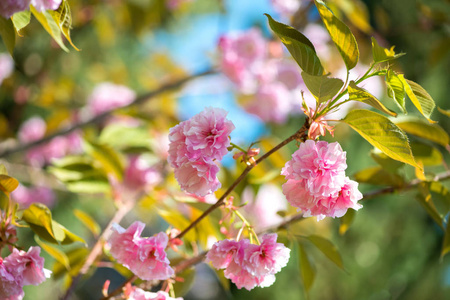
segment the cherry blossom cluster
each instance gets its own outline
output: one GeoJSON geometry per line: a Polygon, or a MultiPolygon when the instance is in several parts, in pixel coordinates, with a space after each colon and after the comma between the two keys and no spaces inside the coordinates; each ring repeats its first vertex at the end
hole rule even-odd
{"type": "Polygon", "coordinates": [[[211,262],[216,269],[224,269],[224,276],[229,279],[240,289],[243,287],[250,290],[257,286],[262,287],[267,287],[271,285],[275,282],[275,274],[279,272],[288,262],[290,254],[290,249],[286,248],[283,244],[276,242],[277,238],[277,234],[267,234],[262,236],[260,245],[251,244],[248,239],[243,239],[239,241],[231,240],[224,240],[216,242],[208,253],[206,259],[211,262]]]}
{"type": "Polygon", "coordinates": [[[281,188],[291,206],[297,207],[304,212],[304,216],[317,216],[317,220],[321,220],[327,216],[332,217],[341,217],[346,213],[348,208],[359,210],[362,206],[356,202],[362,198],[362,194],[358,191],[358,183],[349,179],[345,174],[346,165],[346,154],[337,142],[331,143],[324,141],[318,141],[308,140],[301,144],[298,150],[293,153],[291,160],[287,162],[281,173],[288,180],[281,188]]]}
{"type": "Polygon", "coordinates": [[[55,195],[53,191],[49,188],[42,186],[26,187],[20,184],[11,194],[12,199],[19,204],[20,208],[27,208],[33,203],[39,202],[49,207],[53,206],[55,202],[55,195]]]}
{"type": "Polygon", "coordinates": [[[14,248],[12,253],[4,259],[0,257],[0,298],[8,300],[20,300],[24,297],[23,286],[30,285],[38,285],[45,281],[45,279],[50,277],[51,272],[43,268],[44,264],[44,258],[40,257],[40,247],[30,247],[28,252],[14,248]]]}
{"type": "Polygon", "coordinates": [[[220,161],[227,152],[230,145],[230,140],[229,135],[235,127],[233,123],[226,118],[227,112],[222,109],[209,107],[204,110],[190,119],[182,122],[170,129],[169,136],[170,143],[168,161],[175,170],[175,177],[183,190],[187,192],[200,196],[204,196],[217,190],[221,185],[217,177],[219,168],[215,161],[220,161]]]}
{"type": "Polygon", "coordinates": [[[168,237],[166,233],[161,232],[151,237],[145,238],[140,236],[146,224],[137,221],[132,224],[126,230],[119,225],[114,224],[112,228],[112,233],[108,241],[110,245],[110,252],[113,257],[140,278],[144,280],[165,280],[169,278],[174,274],[174,270],[170,266],[170,262],[166,255],[165,249],[168,243],[168,237]]]}
{"type": "Polygon", "coordinates": [[[111,110],[125,106],[133,102],[136,97],[136,93],[132,90],[125,86],[111,83],[107,82],[103,82],[96,86],[88,98],[87,102],[87,109],[92,117],[111,110]]]}
{"type": "Polygon", "coordinates": [[[23,11],[29,8],[30,4],[34,6],[37,11],[53,10],[57,10],[63,0],[2,0],[0,3],[0,15],[7,19],[11,17],[14,13],[18,12],[23,11]]]}
{"type": "MultiPolygon", "coordinates": [[[[41,167],[50,162],[54,158],[60,158],[70,154],[81,152],[81,139],[78,132],[74,132],[65,136],[58,136],[46,143],[32,148],[26,153],[26,157],[30,164],[37,167],[41,167]]],[[[45,122],[42,118],[35,116],[24,122],[19,129],[18,136],[19,141],[23,144],[31,143],[44,138],[47,130],[47,126],[45,122]]]]}
{"type": "Polygon", "coordinates": [[[126,299],[131,300],[182,300],[184,299],[180,297],[174,298],[169,296],[166,292],[162,291],[159,291],[155,293],[151,292],[145,291],[139,288],[133,287],[131,291],[126,291],[126,299]]]}

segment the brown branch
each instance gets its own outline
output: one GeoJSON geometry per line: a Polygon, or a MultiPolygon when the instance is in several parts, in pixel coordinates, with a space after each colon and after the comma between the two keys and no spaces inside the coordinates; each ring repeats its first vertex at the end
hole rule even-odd
{"type": "Polygon", "coordinates": [[[64,296],[59,299],[64,300],[69,300],[76,286],[79,282],[82,276],[86,274],[94,263],[97,258],[102,254],[102,250],[104,242],[110,237],[111,233],[111,228],[114,223],[119,223],[127,213],[131,210],[134,202],[130,201],[120,206],[113,217],[108,224],[92,249],[85,262],[80,270],[77,275],[72,278],[72,281],[64,296]]]}
{"type": "Polygon", "coordinates": [[[202,220],[213,211],[217,208],[224,204],[226,198],[246,176],[253,168],[267,158],[272,154],[289,143],[294,140],[304,140],[306,137],[306,132],[308,129],[308,119],[307,119],[301,129],[280,143],[262,156],[258,159],[252,164],[248,165],[241,174],[224,193],[218,200],[216,203],[211,206],[205,211],[195,220],[186,228],[174,238],[181,238],[189,231],[193,228],[202,220]]]}
{"type": "Polygon", "coordinates": [[[192,80],[208,75],[215,74],[216,72],[212,70],[207,71],[189,76],[174,82],[165,84],[158,88],[152,91],[146,93],[139,96],[131,103],[125,106],[120,107],[112,110],[107,111],[96,116],[88,120],[76,124],[71,127],[64,129],[60,130],[41,139],[27,144],[19,145],[15,147],[8,149],[4,150],[0,153],[0,157],[7,157],[13,154],[25,151],[37,146],[44,144],[48,142],[54,138],[58,136],[66,135],[78,129],[84,128],[84,127],[100,123],[113,114],[115,111],[126,108],[131,106],[143,104],[150,99],[155,97],[167,91],[175,89],[180,87],[184,84],[192,80]]]}

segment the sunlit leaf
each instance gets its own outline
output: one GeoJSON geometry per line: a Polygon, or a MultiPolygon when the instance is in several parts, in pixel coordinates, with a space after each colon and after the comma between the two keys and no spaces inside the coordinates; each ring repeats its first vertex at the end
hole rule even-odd
{"type": "Polygon", "coordinates": [[[424,207],[430,217],[442,228],[443,228],[443,220],[442,218],[437,211],[436,208],[431,200],[431,196],[430,195],[426,196],[421,195],[417,195],[416,199],[418,200],[420,204],[424,207]]]}
{"type": "Polygon", "coordinates": [[[343,81],[337,78],[330,78],[324,75],[320,76],[311,75],[305,72],[302,72],[302,77],[304,82],[308,89],[313,95],[317,100],[320,103],[328,100],[335,96],[343,86],[343,81]]]}
{"type": "Polygon", "coordinates": [[[443,114],[447,116],[448,117],[450,117],[450,110],[445,110],[439,107],[438,106],[438,111],[443,114]]]}
{"type": "MultiPolygon", "coordinates": [[[[170,211],[162,209],[158,209],[158,213],[167,223],[180,230],[184,230],[188,225],[189,227],[190,221],[185,218],[180,212],[173,210],[170,211]]],[[[196,241],[197,236],[196,235],[195,230],[192,230],[188,231],[184,238],[190,241],[196,241]]]]}
{"type": "Polygon", "coordinates": [[[439,182],[431,181],[433,182],[423,182],[419,184],[420,195],[417,196],[417,200],[421,203],[429,215],[434,219],[437,224],[443,228],[444,223],[445,223],[444,219],[450,210],[450,192],[439,182]]]}
{"type": "Polygon", "coordinates": [[[10,19],[6,19],[0,16],[0,35],[7,49],[12,56],[14,54],[13,53],[15,45],[15,32],[13,23],[10,19]]]}
{"type": "Polygon", "coordinates": [[[408,118],[395,123],[396,125],[406,132],[422,138],[436,143],[446,147],[450,142],[450,138],[447,132],[443,128],[436,124],[431,124],[427,123],[421,119],[412,118],[408,118]]]}
{"type": "Polygon", "coordinates": [[[332,11],[327,7],[323,1],[319,0],[314,0],[315,3],[324,24],[343,59],[348,71],[355,67],[359,59],[359,52],[357,43],[355,38],[348,27],[334,15],[332,11]]]}
{"type": "Polygon", "coordinates": [[[8,175],[8,173],[6,167],[2,164],[0,164],[0,175],[8,175]]]}
{"type": "Polygon", "coordinates": [[[31,16],[31,11],[29,10],[25,10],[14,14],[11,19],[12,19],[13,24],[16,31],[19,36],[23,36],[20,34],[20,30],[27,26],[30,22],[31,16]]]}
{"type": "Polygon", "coordinates": [[[102,193],[107,194],[111,192],[111,187],[108,181],[106,180],[95,180],[97,181],[89,180],[81,180],[83,181],[78,181],[70,182],[66,183],[66,185],[67,189],[75,193],[93,193],[91,194],[102,193]]]}
{"type": "Polygon", "coordinates": [[[301,242],[298,242],[298,248],[299,254],[298,252],[299,257],[300,271],[305,290],[306,290],[307,293],[311,288],[314,282],[316,272],[301,242]]]}
{"type": "Polygon", "coordinates": [[[404,132],[387,118],[377,113],[366,110],[354,110],[349,112],[347,116],[342,121],[349,125],[371,144],[383,152],[388,156],[394,159],[411,165],[420,168],[415,161],[412,154],[407,137],[404,132]]]}
{"type": "Polygon", "coordinates": [[[309,74],[319,76],[324,74],[324,70],[319,58],[317,56],[313,45],[308,38],[292,27],[278,22],[274,20],[269,14],[265,14],[268,19],[270,27],[280,39],[286,47],[291,54],[294,59],[299,65],[301,69],[309,74]]]}
{"type": "Polygon", "coordinates": [[[355,180],[361,183],[366,183],[378,185],[398,186],[399,187],[403,185],[404,181],[402,177],[396,174],[391,173],[387,171],[381,166],[377,166],[373,167],[369,167],[358,172],[354,175],[355,180]]]}
{"type": "Polygon", "coordinates": [[[329,259],[340,268],[344,269],[342,258],[336,246],[330,241],[322,237],[314,235],[311,235],[304,238],[308,239],[311,242],[329,259]]]}
{"type": "Polygon", "coordinates": [[[386,75],[386,83],[388,92],[388,96],[395,100],[395,102],[398,106],[405,114],[407,113],[405,105],[406,93],[404,85],[401,79],[392,70],[388,70],[387,74],[386,75]]]}
{"type": "Polygon", "coordinates": [[[404,53],[402,53],[396,54],[394,50],[394,46],[393,46],[389,49],[379,46],[379,45],[374,37],[372,37],[372,51],[374,62],[378,63],[379,62],[383,62],[395,59],[404,55],[404,53]]]}
{"type": "Polygon", "coordinates": [[[60,5],[58,9],[53,11],[53,10],[48,11],[52,16],[54,20],[59,26],[60,29],[62,33],[66,38],[72,46],[72,47],[78,51],[80,50],[73,44],[73,43],[71,39],[70,33],[72,22],[71,12],[69,4],[67,0],[63,0],[60,5]]]}
{"type": "Polygon", "coordinates": [[[81,210],[75,209],[74,211],[74,215],[92,232],[94,236],[98,236],[100,234],[101,230],[101,228],[99,224],[90,216],[81,210]]]}
{"type": "Polygon", "coordinates": [[[4,175],[0,174],[0,189],[5,192],[10,193],[16,189],[18,187],[19,183],[16,179],[7,175],[4,175]]]}
{"type": "Polygon", "coordinates": [[[111,147],[103,144],[96,144],[98,143],[83,141],[83,148],[95,161],[99,163],[107,175],[112,175],[119,179],[122,179],[124,169],[122,160],[118,152],[111,147]]]}
{"type": "MultiPolygon", "coordinates": [[[[23,212],[22,219],[23,220],[28,223],[33,230],[36,226],[42,228],[39,232],[35,232],[41,237],[43,237],[42,233],[42,229],[44,229],[47,233],[52,239],[56,239],[56,238],[53,232],[52,221],[52,215],[50,210],[44,205],[40,203],[33,203],[23,212]]],[[[48,237],[45,238],[48,240],[48,237]]]]}
{"type": "Polygon", "coordinates": [[[396,113],[391,110],[387,108],[374,96],[364,89],[357,86],[356,85],[354,81],[351,81],[348,87],[349,96],[349,100],[357,101],[362,102],[368,104],[377,109],[383,112],[392,116],[397,116],[397,113],[396,113]]]}
{"type": "Polygon", "coordinates": [[[33,6],[30,6],[30,8],[31,12],[48,33],[50,34],[55,41],[64,51],[69,52],[68,48],[64,45],[62,38],[62,32],[59,26],[55,21],[49,11],[45,11],[41,12],[37,11],[33,6]]]}
{"type": "Polygon", "coordinates": [[[424,89],[418,84],[403,77],[403,74],[399,74],[398,76],[404,85],[406,93],[411,101],[423,116],[431,123],[435,123],[436,122],[430,119],[432,112],[435,106],[435,102],[425,89],[424,89]]]}
{"type": "Polygon", "coordinates": [[[351,1],[338,1],[334,2],[346,15],[349,21],[360,30],[369,35],[373,30],[370,25],[370,18],[368,10],[366,6],[363,1],[357,0],[353,0],[351,1]]]}
{"type": "Polygon", "coordinates": [[[71,244],[76,242],[80,242],[84,244],[86,247],[86,242],[80,237],[72,232],[62,225],[53,221],[53,222],[57,224],[53,224],[54,231],[55,231],[55,227],[59,227],[59,230],[62,230],[64,233],[64,239],[60,242],[65,245],[67,244],[71,244]]]}
{"type": "Polygon", "coordinates": [[[424,166],[435,166],[442,165],[443,161],[443,157],[441,152],[437,149],[426,144],[415,142],[414,142],[410,144],[414,157],[417,162],[421,162],[424,166]]]}
{"type": "Polygon", "coordinates": [[[123,125],[117,124],[111,124],[102,130],[101,134],[99,138],[99,142],[102,143],[107,144],[113,147],[123,149],[123,148],[138,147],[149,148],[150,144],[150,139],[148,131],[144,128],[140,127],[134,127],[130,128],[123,125]]]}
{"type": "Polygon", "coordinates": [[[43,242],[36,236],[35,235],[35,240],[38,245],[52,257],[58,262],[62,265],[63,265],[66,270],[70,270],[70,265],[69,260],[66,254],[61,250],[51,245],[49,245],[43,242]]]}

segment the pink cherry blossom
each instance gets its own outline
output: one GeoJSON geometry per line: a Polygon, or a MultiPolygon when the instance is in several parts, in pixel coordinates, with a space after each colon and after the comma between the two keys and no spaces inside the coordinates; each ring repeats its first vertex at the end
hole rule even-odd
{"type": "MultiPolygon", "coordinates": [[[[5,53],[1,53],[0,56],[0,85],[2,84],[3,80],[7,78],[13,73],[14,69],[14,62],[10,55],[5,53]]],[[[0,3],[0,9],[1,7],[2,3],[1,5],[0,3]]]]}
{"type": "Polygon", "coordinates": [[[44,269],[44,258],[40,257],[40,247],[30,247],[28,252],[14,248],[12,253],[4,259],[4,263],[6,268],[14,277],[18,278],[22,278],[22,285],[38,285],[45,281],[46,277],[48,277],[48,271],[44,269]]]}
{"type": "Polygon", "coordinates": [[[30,0],[1,0],[0,3],[0,15],[7,19],[9,19],[14,13],[19,12],[25,10],[29,7],[30,3],[30,0]]]}
{"type": "Polygon", "coordinates": [[[220,161],[224,155],[228,152],[227,148],[230,144],[229,135],[234,128],[233,123],[226,119],[227,112],[218,108],[206,108],[204,111],[181,123],[170,129],[169,134],[169,141],[170,139],[168,162],[175,170],[175,177],[183,190],[198,196],[204,196],[217,190],[221,185],[217,177],[219,169],[215,161],[220,161]]]}
{"type": "Polygon", "coordinates": [[[58,9],[62,1],[63,0],[31,0],[31,5],[33,5],[36,9],[37,11],[54,10],[58,9]]]}
{"type": "Polygon", "coordinates": [[[152,187],[158,184],[162,180],[161,175],[156,169],[156,168],[149,164],[143,157],[139,156],[132,156],[129,160],[129,164],[125,172],[124,182],[125,186],[129,189],[136,190],[142,189],[148,187],[152,187]]]}
{"type": "Polygon", "coordinates": [[[42,186],[30,187],[28,188],[20,184],[11,194],[12,199],[19,204],[20,208],[25,208],[29,207],[33,203],[41,203],[49,207],[53,207],[55,200],[55,195],[51,189],[42,186]]]}
{"type": "Polygon", "coordinates": [[[245,108],[247,112],[257,115],[260,119],[266,122],[283,123],[285,122],[289,113],[291,109],[290,100],[290,96],[289,92],[285,87],[285,86],[279,83],[273,83],[265,85],[257,92],[252,100],[245,105],[245,108]]]}
{"type": "Polygon", "coordinates": [[[309,23],[302,32],[311,42],[313,44],[317,54],[321,60],[325,60],[326,61],[330,59],[330,46],[329,44],[331,40],[330,36],[327,30],[323,26],[313,23],[309,23]]]}
{"type": "Polygon", "coordinates": [[[112,228],[112,233],[108,241],[111,247],[110,252],[117,262],[122,264],[139,277],[145,280],[163,280],[167,279],[173,275],[174,271],[170,266],[170,262],[166,256],[165,249],[168,243],[168,238],[166,234],[161,232],[152,237],[144,238],[140,236],[145,226],[142,222],[136,221],[126,230],[119,225],[114,224],[112,228]]]}
{"type": "Polygon", "coordinates": [[[262,243],[259,245],[250,244],[249,239],[244,239],[238,242],[231,240],[224,240],[216,242],[206,256],[206,260],[211,262],[214,267],[218,269],[225,269],[224,273],[225,277],[231,280],[239,289],[243,287],[250,290],[257,286],[264,287],[269,286],[274,283],[276,274],[286,265],[289,259],[290,250],[280,243],[276,243],[277,234],[270,234],[261,236],[262,243]]]}
{"type": "Polygon", "coordinates": [[[22,299],[24,293],[22,287],[23,286],[21,277],[16,277],[8,271],[4,263],[4,261],[0,256],[0,299],[22,299]]]}
{"type": "Polygon", "coordinates": [[[300,8],[302,0],[271,0],[271,2],[275,10],[279,13],[285,16],[290,16],[292,15],[300,8]]]}
{"type": "Polygon", "coordinates": [[[93,115],[98,115],[107,111],[127,105],[134,101],[136,95],[134,91],[125,86],[113,84],[114,83],[105,82],[97,85],[91,94],[88,99],[88,105],[89,109],[93,115]]]}
{"type": "Polygon", "coordinates": [[[44,137],[46,132],[47,127],[45,122],[42,118],[38,117],[32,117],[23,123],[20,127],[18,133],[18,137],[20,142],[25,144],[28,143],[33,142],[40,139],[44,137]]]}
{"type": "Polygon", "coordinates": [[[184,299],[180,297],[176,298],[170,297],[167,293],[163,291],[159,291],[156,293],[145,291],[139,288],[134,288],[133,290],[127,298],[129,300],[182,300],[184,299]]]}

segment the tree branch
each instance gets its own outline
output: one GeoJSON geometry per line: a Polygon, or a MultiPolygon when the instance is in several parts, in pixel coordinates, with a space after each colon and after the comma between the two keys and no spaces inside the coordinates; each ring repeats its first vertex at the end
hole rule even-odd
{"type": "Polygon", "coordinates": [[[101,122],[110,116],[116,111],[122,109],[132,106],[141,104],[152,98],[153,98],[167,91],[175,89],[190,81],[198,78],[217,73],[213,70],[210,70],[203,72],[189,76],[171,83],[167,83],[156,89],[147,93],[143,94],[139,96],[131,103],[125,106],[110,110],[100,114],[90,119],[76,124],[71,127],[57,131],[39,140],[26,144],[18,145],[15,147],[1,151],[0,153],[0,157],[7,157],[13,154],[25,151],[30,149],[36,146],[41,145],[48,142],[54,138],[58,136],[66,135],[78,129],[83,128],[90,125],[96,124],[101,122]]]}

